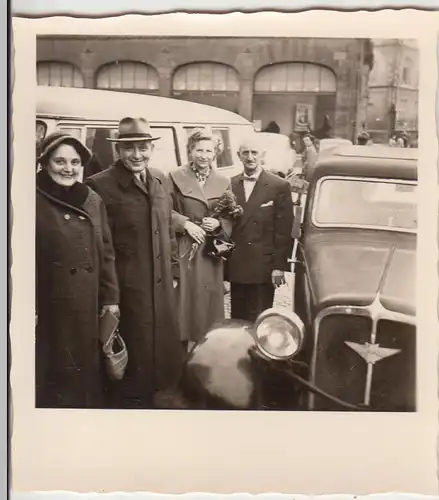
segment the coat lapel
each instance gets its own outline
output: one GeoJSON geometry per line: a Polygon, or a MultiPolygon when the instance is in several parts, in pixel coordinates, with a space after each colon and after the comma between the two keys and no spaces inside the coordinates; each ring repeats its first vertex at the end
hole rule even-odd
{"type": "Polygon", "coordinates": [[[219,174],[214,168],[208,177],[204,186],[202,190],[204,194],[205,200],[214,199],[221,197],[226,190],[230,188],[230,183],[229,179],[219,174]]]}
{"type": "Polygon", "coordinates": [[[147,195],[149,194],[148,191],[145,186],[137,177],[133,176],[133,180],[135,185],[143,192],[147,195]]]}
{"type": "Polygon", "coordinates": [[[237,203],[244,208],[245,208],[246,203],[245,194],[243,183],[243,176],[242,174],[234,178],[233,182],[233,187],[232,189],[237,199],[237,203]]]}
{"type": "Polygon", "coordinates": [[[175,171],[170,174],[176,185],[184,197],[187,197],[199,200],[207,206],[208,205],[206,197],[196,178],[195,174],[189,166],[185,166],[175,171]]]}

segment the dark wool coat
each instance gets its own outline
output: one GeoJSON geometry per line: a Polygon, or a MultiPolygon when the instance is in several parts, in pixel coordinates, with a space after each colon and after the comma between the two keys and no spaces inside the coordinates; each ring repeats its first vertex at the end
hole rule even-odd
{"type": "Polygon", "coordinates": [[[180,284],[178,290],[178,315],[181,340],[197,341],[208,331],[212,324],[225,318],[224,316],[223,261],[204,255],[204,244],[199,247],[193,259],[189,261],[191,247],[194,240],[187,234],[184,228],[184,224],[188,219],[193,222],[200,221],[211,214],[219,199],[230,186],[230,180],[213,169],[204,186],[200,186],[192,169],[187,166],[170,173],[169,180],[169,187],[173,201],[173,222],[177,238],[180,261],[180,284]]]}
{"type": "Polygon", "coordinates": [[[242,173],[232,179],[232,190],[237,197],[237,201],[244,209],[243,215],[233,227],[232,238],[236,245],[234,252],[227,262],[226,278],[231,282],[245,284],[262,284],[271,282],[271,274],[273,270],[290,271],[288,260],[292,253],[293,241],[291,237],[292,226],[294,217],[293,206],[289,183],[277,176],[263,170],[247,202],[246,203],[242,173]]]}
{"type": "Polygon", "coordinates": [[[62,202],[37,187],[36,200],[36,284],[37,315],[36,342],[36,407],[47,407],[97,408],[103,406],[103,386],[105,374],[103,369],[98,330],[99,311],[104,304],[118,304],[119,298],[114,262],[114,254],[104,205],[100,197],[90,189],[82,210],[62,202]]]}
{"type": "Polygon", "coordinates": [[[176,244],[171,219],[171,203],[165,187],[163,173],[148,168],[146,189],[124,166],[120,159],[110,168],[87,179],[86,183],[100,194],[106,206],[116,257],[116,266],[121,296],[120,305],[121,315],[120,332],[127,345],[129,360],[124,380],[113,383],[115,406],[141,408],[151,407],[155,391],[170,388],[177,380],[183,360],[183,352],[178,333],[176,313],[176,293],[173,287],[173,276],[178,276],[178,263],[175,257],[176,244]]]}

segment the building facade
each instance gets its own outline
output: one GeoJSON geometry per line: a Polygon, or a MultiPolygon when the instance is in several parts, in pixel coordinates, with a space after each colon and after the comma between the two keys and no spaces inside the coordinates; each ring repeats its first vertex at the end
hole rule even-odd
{"type": "Polygon", "coordinates": [[[374,43],[374,65],[369,77],[369,91],[367,119],[368,128],[373,137],[384,142],[396,131],[405,130],[413,140],[417,137],[418,127],[419,51],[416,40],[376,39],[374,43]]]}
{"type": "Polygon", "coordinates": [[[367,82],[370,65],[371,44],[369,40],[361,39],[195,37],[132,37],[44,36],[37,39],[37,81],[39,85],[71,86],[136,92],[188,100],[224,108],[237,113],[254,122],[262,129],[274,123],[283,134],[289,134],[307,121],[313,130],[322,126],[326,114],[329,118],[333,135],[352,139],[366,118],[367,108],[367,82]]]}

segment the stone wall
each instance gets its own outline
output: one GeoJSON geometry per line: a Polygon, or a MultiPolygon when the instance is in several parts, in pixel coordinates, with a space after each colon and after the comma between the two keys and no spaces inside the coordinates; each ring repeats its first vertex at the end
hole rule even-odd
{"type": "Polygon", "coordinates": [[[256,74],[263,67],[274,63],[287,62],[306,62],[325,66],[333,71],[337,79],[337,87],[334,126],[335,135],[351,138],[354,124],[359,116],[359,105],[364,106],[362,85],[364,80],[361,76],[363,71],[363,39],[286,38],[166,37],[100,37],[72,36],[60,37],[39,37],[37,45],[37,61],[61,61],[68,62],[78,67],[84,75],[85,86],[91,88],[96,87],[96,75],[101,66],[119,60],[127,60],[147,63],[155,68],[159,75],[159,94],[163,96],[172,96],[172,75],[179,66],[193,62],[213,61],[229,65],[236,69],[240,78],[240,89],[238,99],[238,112],[251,121],[253,114],[253,87],[256,74]]]}

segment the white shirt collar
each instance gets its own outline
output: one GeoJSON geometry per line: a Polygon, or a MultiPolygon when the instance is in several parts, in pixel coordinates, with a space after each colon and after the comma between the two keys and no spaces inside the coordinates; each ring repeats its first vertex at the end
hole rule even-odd
{"type": "Polygon", "coordinates": [[[256,172],[250,175],[251,176],[247,175],[244,171],[243,177],[244,175],[244,181],[248,177],[259,179],[260,176],[262,172],[262,168],[259,168],[256,172]]]}

